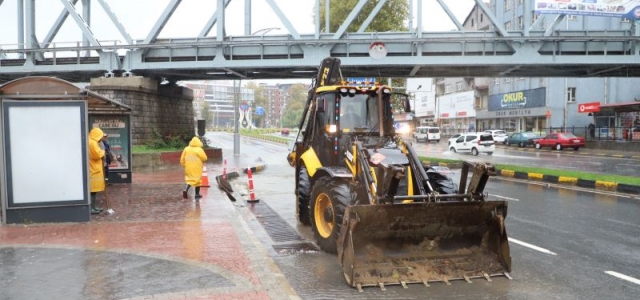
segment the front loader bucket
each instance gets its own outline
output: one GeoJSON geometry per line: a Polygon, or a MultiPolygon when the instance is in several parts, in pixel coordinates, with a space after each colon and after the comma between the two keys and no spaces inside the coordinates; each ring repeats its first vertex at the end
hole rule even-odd
{"type": "Polygon", "coordinates": [[[426,285],[430,282],[440,281],[449,284],[450,280],[462,279],[467,280],[480,277],[490,280],[491,276],[504,275],[508,277],[511,267],[511,261],[504,221],[507,211],[507,204],[503,201],[474,201],[470,202],[444,202],[380,205],[363,205],[347,206],[338,241],[338,257],[348,284],[359,289],[365,286],[381,286],[395,284],[422,283],[426,285]]]}

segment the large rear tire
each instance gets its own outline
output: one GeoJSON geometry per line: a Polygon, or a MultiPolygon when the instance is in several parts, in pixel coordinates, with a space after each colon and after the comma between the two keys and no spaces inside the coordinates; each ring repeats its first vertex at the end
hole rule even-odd
{"type": "Polygon", "coordinates": [[[477,156],[479,155],[479,150],[478,152],[477,148],[473,147],[471,151],[472,155],[477,156]]]}
{"type": "Polygon", "coordinates": [[[311,197],[310,210],[311,224],[316,242],[320,249],[328,253],[337,253],[337,241],[340,231],[346,206],[351,202],[353,193],[351,188],[347,182],[339,178],[323,177],[315,182],[312,189],[311,197]]]}
{"type": "Polygon", "coordinates": [[[556,144],[555,149],[558,151],[562,150],[562,146],[560,144],[556,144]]]}
{"type": "Polygon", "coordinates": [[[298,196],[297,201],[297,214],[299,222],[307,226],[311,224],[311,221],[309,213],[309,202],[311,190],[311,184],[308,172],[305,166],[301,166],[298,176],[298,180],[297,193],[298,196]]]}

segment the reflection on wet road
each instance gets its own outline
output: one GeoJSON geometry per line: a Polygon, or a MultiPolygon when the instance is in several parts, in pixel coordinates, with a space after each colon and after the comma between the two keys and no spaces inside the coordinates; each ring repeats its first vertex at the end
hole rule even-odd
{"type": "Polygon", "coordinates": [[[531,148],[523,148],[500,146],[496,147],[496,151],[491,155],[481,154],[478,156],[473,156],[469,154],[455,153],[447,150],[446,141],[441,143],[421,144],[413,144],[416,151],[419,156],[423,156],[450,159],[458,159],[472,161],[483,161],[495,164],[504,164],[555,169],[580,171],[593,173],[614,174],[628,176],[640,176],[640,159],[636,159],[612,157],[607,157],[595,155],[595,150],[584,151],[577,153],[570,149],[561,151],[547,150],[539,150],[531,148]]]}
{"type": "MultiPolygon", "coordinates": [[[[299,295],[304,299],[425,299],[425,297],[444,299],[636,299],[640,291],[640,285],[623,277],[640,279],[640,242],[639,199],[563,188],[559,189],[540,184],[529,184],[492,177],[486,188],[492,199],[498,198],[509,202],[509,211],[506,221],[508,236],[514,240],[510,244],[514,279],[494,278],[492,282],[474,279],[472,285],[465,282],[453,282],[451,286],[433,283],[429,288],[422,285],[409,285],[408,290],[399,286],[388,286],[384,292],[377,288],[366,288],[362,294],[346,284],[336,256],[312,250],[282,251],[292,242],[277,242],[268,235],[262,224],[271,222],[266,219],[250,222],[251,227],[299,295]],[[536,247],[555,254],[541,252],[536,247]]],[[[261,143],[242,139],[242,156],[248,161],[260,155],[270,167],[254,176],[256,191],[261,200],[260,205],[267,205],[275,214],[275,218],[281,218],[294,228],[306,242],[314,242],[310,227],[301,226],[295,217],[294,171],[285,160],[287,146],[261,143]]],[[[528,164],[547,167],[555,166],[569,160],[578,160],[574,168],[595,168],[596,163],[606,165],[606,158],[569,156],[564,154],[510,151],[498,150],[494,156],[473,156],[434,151],[436,144],[426,145],[418,145],[420,155],[427,156],[438,153],[444,158],[479,160],[493,159],[495,163],[528,164]]],[[[219,138],[222,144],[233,145],[232,139],[219,138]]],[[[618,164],[624,164],[624,160],[612,159],[618,164]]]]}

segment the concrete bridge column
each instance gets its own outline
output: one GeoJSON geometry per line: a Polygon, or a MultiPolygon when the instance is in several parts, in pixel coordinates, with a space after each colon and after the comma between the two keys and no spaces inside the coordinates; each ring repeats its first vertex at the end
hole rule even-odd
{"type": "Polygon", "coordinates": [[[140,145],[152,139],[154,130],[163,136],[184,132],[194,135],[195,131],[193,105],[193,94],[191,89],[173,85],[159,85],[156,80],[139,76],[131,77],[117,77],[107,78],[103,77],[91,79],[89,89],[114,100],[118,101],[131,107],[131,123],[132,145],[140,145]]]}

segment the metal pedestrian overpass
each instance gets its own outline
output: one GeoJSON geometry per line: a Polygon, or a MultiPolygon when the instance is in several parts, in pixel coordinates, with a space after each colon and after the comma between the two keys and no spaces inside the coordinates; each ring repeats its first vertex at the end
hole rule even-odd
{"type": "MultiPolygon", "coordinates": [[[[159,36],[183,0],[170,0],[144,39],[133,39],[124,24],[135,24],[135,20],[119,19],[106,0],[58,0],[62,5],[53,24],[36,23],[36,12],[51,7],[34,0],[0,0],[0,12],[13,1],[17,2],[17,23],[7,24],[0,17],[0,26],[4,30],[17,31],[17,40],[13,43],[0,45],[0,83],[25,76],[42,75],[59,77],[74,82],[85,82],[94,77],[126,77],[136,75],[172,81],[193,80],[307,78],[313,76],[322,58],[329,56],[341,57],[345,77],[640,77],[640,28],[633,22],[628,29],[600,31],[572,31],[564,29],[562,25],[565,15],[540,15],[534,23],[530,13],[523,13],[525,27],[521,30],[507,30],[501,17],[493,11],[503,12],[505,1],[492,1],[491,7],[480,0],[473,2],[491,22],[490,30],[476,31],[465,29],[463,22],[453,14],[451,6],[458,5],[460,0],[410,0],[408,30],[401,32],[370,32],[368,27],[388,0],[380,0],[372,10],[364,11],[367,0],[360,0],[337,30],[331,31],[315,17],[314,33],[300,33],[290,21],[291,16],[283,12],[281,0],[216,0],[214,11],[197,36],[164,39],[159,36]],[[265,1],[288,33],[284,34],[267,34],[270,28],[253,32],[251,20],[255,15],[251,5],[257,1],[265,1]],[[437,32],[423,30],[423,26],[430,17],[422,10],[427,1],[436,2],[457,30],[437,32]],[[226,11],[231,2],[244,6],[244,35],[228,35],[225,27],[226,11]],[[56,37],[64,23],[80,28],[81,35],[75,43],[56,42],[56,37]],[[105,41],[93,33],[102,26],[114,26],[123,39],[105,41]],[[90,22],[92,9],[102,9],[112,24],[98,24],[90,22]],[[359,15],[367,17],[357,30],[346,30],[359,15]],[[49,32],[44,36],[36,35],[37,30],[49,32]]],[[[315,2],[308,15],[321,16],[320,11],[328,7],[319,0],[306,0],[315,2]]],[[[532,11],[533,1],[524,1],[524,12],[532,11]]],[[[330,15],[324,20],[329,23],[330,15]]]]}

